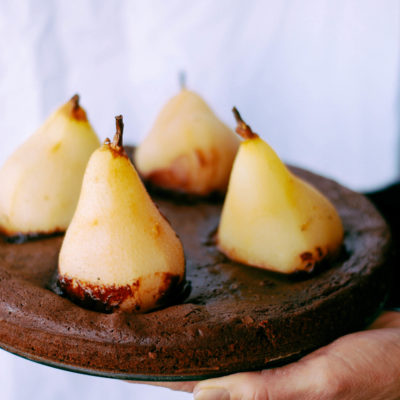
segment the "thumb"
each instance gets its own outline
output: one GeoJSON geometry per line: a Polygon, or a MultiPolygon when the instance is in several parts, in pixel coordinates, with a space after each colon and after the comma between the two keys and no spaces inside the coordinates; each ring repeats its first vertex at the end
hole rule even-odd
{"type": "Polygon", "coordinates": [[[375,324],[376,327],[387,326],[383,329],[374,329],[345,336],[314,352],[296,362],[283,367],[266,370],[259,372],[241,373],[201,382],[196,386],[194,392],[195,400],[295,400],[305,399],[309,400],[320,399],[399,399],[400,387],[399,373],[400,347],[400,331],[393,319],[393,315],[387,315],[375,324]]]}
{"type": "Polygon", "coordinates": [[[319,399],[322,394],[320,389],[330,385],[323,385],[331,378],[325,375],[326,366],[311,365],[306,369],[303,361],[301,368],[298,363],[291,364],[285,367],[256,372],[240,373],[227,376],[220,378],[207,380],[199,383],[195,388],[194,393],[195,400],[268,400],[274,399],[285,400],[308,398],[308,400],[319,399]]]}

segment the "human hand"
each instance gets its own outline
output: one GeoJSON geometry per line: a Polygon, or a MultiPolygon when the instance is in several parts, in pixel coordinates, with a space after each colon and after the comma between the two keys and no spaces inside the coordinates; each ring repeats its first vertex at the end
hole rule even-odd
{"type": "Polygon", "coordinates": [[[151,384],[161,386],[180,391],[194,392],[195,400],[292,400],[312,399],[327,400],[337,399],[344,400],[396,400],[400,399],[400,312],[384,312],[367,330],[347,335],[316,351],[296,362],[283,367],[256,372],[240,373],[200,382],[155,382],[151,384]]]}
{"type": "MultiPolygon", "coordinates": [[[[385,312],[374,322],[368,330],[344,336],[296,362],[283,367],[266,370],[260,372],[240,373],[220,378],[203,381],[196,385],[194,392],[195,400],[300,400],[304,399],[311,400],[315,399],[326,400],[337,399],[344,400],[348,399],[355,400],[391,400],[400,399],[400,313],[394,312],[385,312]]],[[[194,385],[190,383],[183,387],[169,385],[174,389],[190,389],[194,385]]]]}

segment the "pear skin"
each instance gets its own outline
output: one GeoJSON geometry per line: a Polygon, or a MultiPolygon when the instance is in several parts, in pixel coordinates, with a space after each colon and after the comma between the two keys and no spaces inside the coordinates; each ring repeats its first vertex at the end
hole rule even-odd
{"type": "Polygon", "coordinates": [[[117,133],[112,144],[108,139],[91,157],[84,176],[81,193],[76,211],[64,239],[59,257],[59,285],[67,295],[81,303],[89,301],[98,305],[100,309],[109,310],[118,309],[129,312],[142,312],[159,307],[170,293],[177,289],[184,277],[185,263],[182,244],[176,234],[151,199],[122,146],[122,117],[117,117],[117,133]]]}
{"type": "Polygon", "coordinates": [[[99,140],[88,121],[84,110],[79,104],[79,96],[75,95],[66,103],[54,112],[38,130],[10,156],[0,170],[0,231],[7,236],[48,234],[65,231],[70,222],[78,200],[82,180],[85,168],[91,154],[100,144],[99,140]]]}
{"type": "Polygon", "coordinates": [[[223,207],[217,238],[219,249],[231,259],[245,264],[288,274],[302,270],[311,271],[317,263],[326,257],[333,257],[339,252],[343,239],[343,229],[341,220],[332,203],[316,189],[291,173],[268,144],[252,131],[250,127],[244,123],[236,109],[233,109],[238,123],[237,131],[244,139],[240,146],[231,174],[227,195],[223,207]]]}
{"type": "Polygon", "coordinates": [[[183,88],[179,94],[169,100],[160,113],[148,135],[135,151],[135,163],[141,176],[146,180],[159,187],[174,191],[203,196],[216,192],[225,194],[233,161],[239,145],[239,139],[230,128],[220,121],[202,98],[194,92],[183,88]]]}

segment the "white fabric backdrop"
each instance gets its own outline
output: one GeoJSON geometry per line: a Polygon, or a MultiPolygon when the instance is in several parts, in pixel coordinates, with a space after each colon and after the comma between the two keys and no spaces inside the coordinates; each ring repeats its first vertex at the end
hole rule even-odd
{"type": "MultiPolygon", "coordinates": [[[[122,113],[125,119],[126,141],[137,142],[145,135],[164,102],[178,90],[177,73],[183,69],[187,71],[189,87],[201,93],[228,124],[234,125],[230,110],[235,104],[248,123],[269,142],[285,160],[330,176],[355,189],[364,190],[387,184],[398,176],[398,77],[399,73],[400,3],[395,0],[362,0],[254,1],[213,0],[187,1],[182,0],[112,1],[89,0],[79,1],[3,1],[0,6],[0,163],[25,138],[35,130],[52,110],[78,92],[94,127],[102,139],[114,133],[114,115],[122,113]]],[[[3,400],[30,399],[70,399],[73,394],[84,393],[86,399],[119,397],[130,398],[191,398],[167,391],[62,372],[25,361],[0,351],[0,379],[3,400]]]]}

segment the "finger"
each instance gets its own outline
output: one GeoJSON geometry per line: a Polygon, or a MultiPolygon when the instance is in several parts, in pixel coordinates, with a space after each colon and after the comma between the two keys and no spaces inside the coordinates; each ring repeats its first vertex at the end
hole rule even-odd
{"type": "Polygon", "coordinates": [[[400,328],[400,312],[392,311],[385,311],[370,325],[368,329],[372,329],[393,328],[400,328]]]}
{"type": "Polygon", "coordinates": [[[250,399],[264,400],[277,399],[281,400],[348,399],[354,400],[375,399],[397,399],[400,392],[400,329],[391,327],[386,329],[378,329],[352,334],[341,338],[330,344],[310,354],[299,361],[281,368],[272,369],[256,373],[243,373],[201,382],[194,389],[195,400],[243,400],[250,399]]]}
{"type": "Polygon", "coordinates": [[[142,384],[144,384],[154,386],[164,387],[175,391],[179,391],[191,393],[193,392],[194,388],[198,382],[194,381],[178,382],[170,382],[164,381],[160,382],[140,381],[129,381],[129,383],[142,384]]]}
{"type": "Polygon", "coordinates": [[[272,399],[287,400],[308,398],[308,400],[321,399],[323,394],[320,389],[324,386],[324,382],[330,379],[328,376],[324,376],[326,368],[318,366],[318,362],[313,361],[314,367],[309,361],[305,361],[300,364],[298,363],[291,364],[285,367],[257,372],[245,373],[241,373],[201,382],[195,387],[194,394],[195,400],[229,400],[250,399],[265,400],[272,399]]]}

